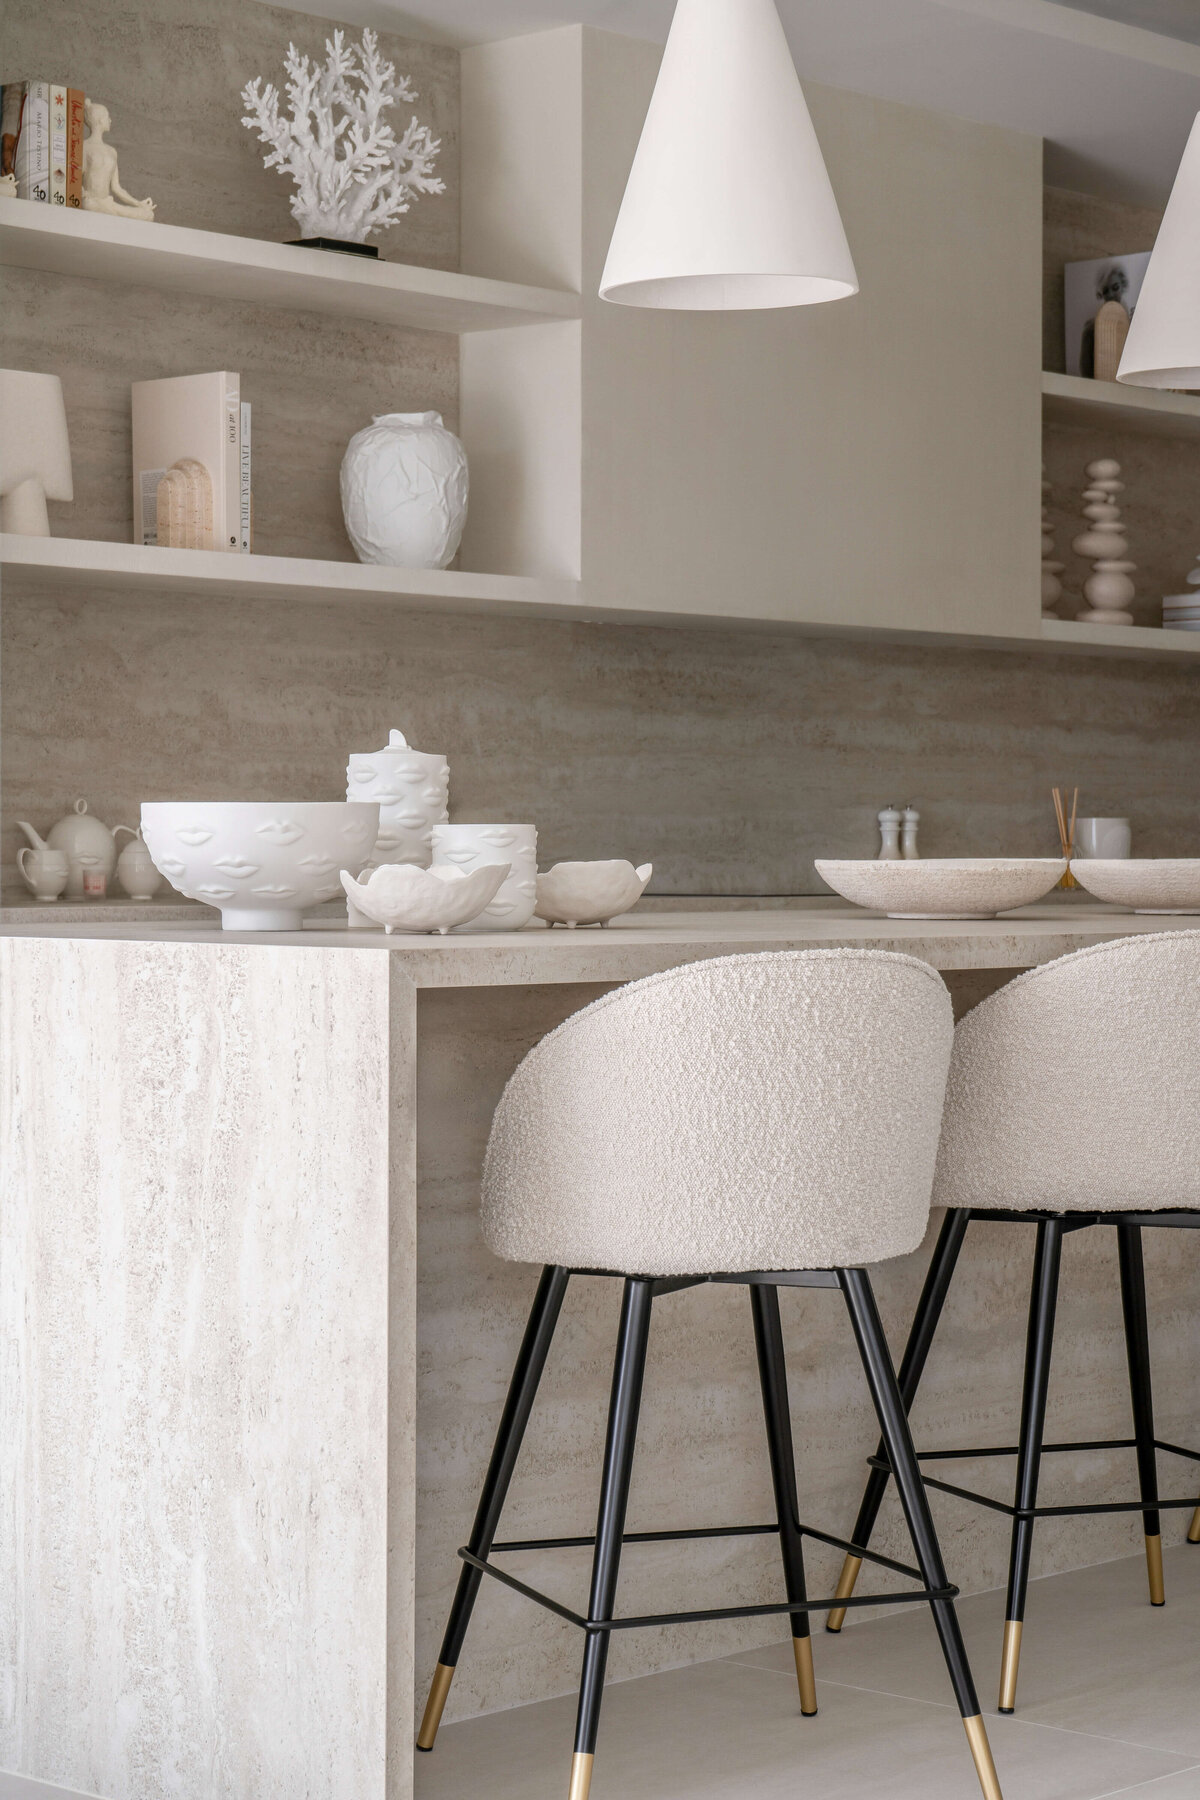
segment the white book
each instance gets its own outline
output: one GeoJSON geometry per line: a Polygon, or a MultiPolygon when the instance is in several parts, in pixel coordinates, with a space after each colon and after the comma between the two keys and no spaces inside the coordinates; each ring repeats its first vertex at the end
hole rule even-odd
{"type": "Polygon", "coordinates": [[[240,539],[240,382],[237,374],[223,371],[132,383],[133,497],[134,543],[158,544],[158,488],[168,471],[190,459],[202,465],[212,482],[212,529],[197,547],[237,551],[240,539]]]}
{"type": "Polygon", "coordinates": [[[50,159],[49,129],[50,125],[50,83],[30,81],[24,84],[25,89],[16,154],[17,197],[29,200],[49,201],[50,159]]]}
{"type": "Polygon", "coordinates": [[[251,546],[251,404],[243,401],[240,410],[240,459],[239,463],[240,483],[240,552],[249,554],[251,546]]]}

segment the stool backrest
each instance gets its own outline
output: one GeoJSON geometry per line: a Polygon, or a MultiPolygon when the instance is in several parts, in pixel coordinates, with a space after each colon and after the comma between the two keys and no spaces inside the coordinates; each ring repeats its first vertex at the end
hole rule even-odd
{"type": "Polygon", "coordinates": [[[936,970],[912,958],[871,950],[833,950],[743,955],[707,960],[624,986],[568,1019],[533,1048],[513,1075],[496,1112],[485,1165],[482,1214],[485,1238],[506,1258],[650,1275],[837,1267],[894,1256],[916,1248],[926,1228],[944,1088],[953,1030],[949,994],[936,970]]]}
{"type": "Polygon", "coordinates": [[[958,1022],[934,1193],[936,1204],[1029,1210],[1119,1210],[1200,1206],[1200,930],[1149,934],[1090,947],[1023,975],[990,996],[958,1022]]]}

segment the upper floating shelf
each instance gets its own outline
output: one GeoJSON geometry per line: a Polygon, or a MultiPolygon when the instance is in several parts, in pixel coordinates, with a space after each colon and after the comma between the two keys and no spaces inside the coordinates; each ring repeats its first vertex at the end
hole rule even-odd
{"type": "Polygon", "coordinates": [[[1109,426],[1129,432],[1171,437],[1200,437],[1200,396],[1137,387],[1044,371],[1042,375],[1043,418],[1061,424],[1109,426]]]}
{"type": "Polygon", "coordinates": [[[5,264],[64,275],[144,285],[163,290],[450,333],[459,333],[567,320],[579,316],[580,298],[574,293],[163,224],[149,223],[9,198],[0,199],[0,258],[5,264]]]}

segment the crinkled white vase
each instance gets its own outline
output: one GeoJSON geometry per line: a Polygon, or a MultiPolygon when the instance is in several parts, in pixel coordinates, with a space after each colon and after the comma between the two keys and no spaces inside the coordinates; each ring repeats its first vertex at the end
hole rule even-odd
{"type": "Polygon", "coordinates": [[[438,412],[382,414],[350,440],[341,465],[340,486],[346,529],[360,561],[371,564],[420,568],[445,568],[456,554],[466,520],[468,496],[468,466],[462,443],[444,427],[438,412]]]}

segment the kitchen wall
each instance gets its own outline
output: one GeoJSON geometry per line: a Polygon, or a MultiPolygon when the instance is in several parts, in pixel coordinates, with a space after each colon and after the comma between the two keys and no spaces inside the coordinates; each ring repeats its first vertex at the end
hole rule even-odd
{"type": "MultiPolygon", "coordinates": [[[[108,822],[135,821],[140,800],[183,794],[240,797],[274,791],[337,798],[348,750],[373,748],[399,723],[419,745],[451,756],[455,815],[533,818],[541,828],[543,857],[620,854],[655,860],[658,893],[799,894],[820,891],[813,856],[872,852],[875,811],[889,799],[919,804],[927,854],[1054,849],[1049,785],[1079,783],[1084,809],[1131,814],[1143,852],[1200,851],[1196,774],[1200,729],[1194,670],[1169,663],[897,646],[875,641],[403,614],[382,606],[28,593],[8,582],[4,621],[3,872],[12,893],[18,817],[45,828],[81,793],[108,822]]],[[[124,540],[130,532],[128,386],[133,378],[223,366],[240,369],[255,410],[255,541],[259,551],[350,559],[336,496],[336,469],[347,436],[377,410],[436,406],[456,422],[457,346],[438,334],[379,331],[343,321],[94,284],[85,320],[68,285],[25,270],[4,274],[5,363],[63,373],[75,457],[76,501],[51,507],[56,534],[124,540]]],[[[111,104],[124,184],[158,199],[162,221],[289,237],[288,183],[261,168],[260,148],[238,122],[240,85],[253,73],[278,74],[288,38],[318,54],[326,26],[246,0],[149,0],[123,9],[17,0],[6,19],[6,69],[63,74],[111,104]]],[[[1114,449],[1129,468],[1127,507],[1144,617],[1180,583],[1197,546],[1200,446],[1130,438],[1105,444],[1088,432],[1054,429],[1046,441],[1061,545],[1076,527],[1084,461],[1114,449]]],[[[416,108],[442,138],[447,195],[420,202],[384,246],[390,256],[453,267],[457,261],[457,59],[453,51],[390,39],[385,46],[420,90],[416,108]]],[[[1052,190],[1047,198],[1048,367],[1062,338],[1054,307],[1062,259],[1149,244],[1155,218],[1052,190]]],[[[1069,590],[1086,572],[1066,548],[1069,590]]]]}

